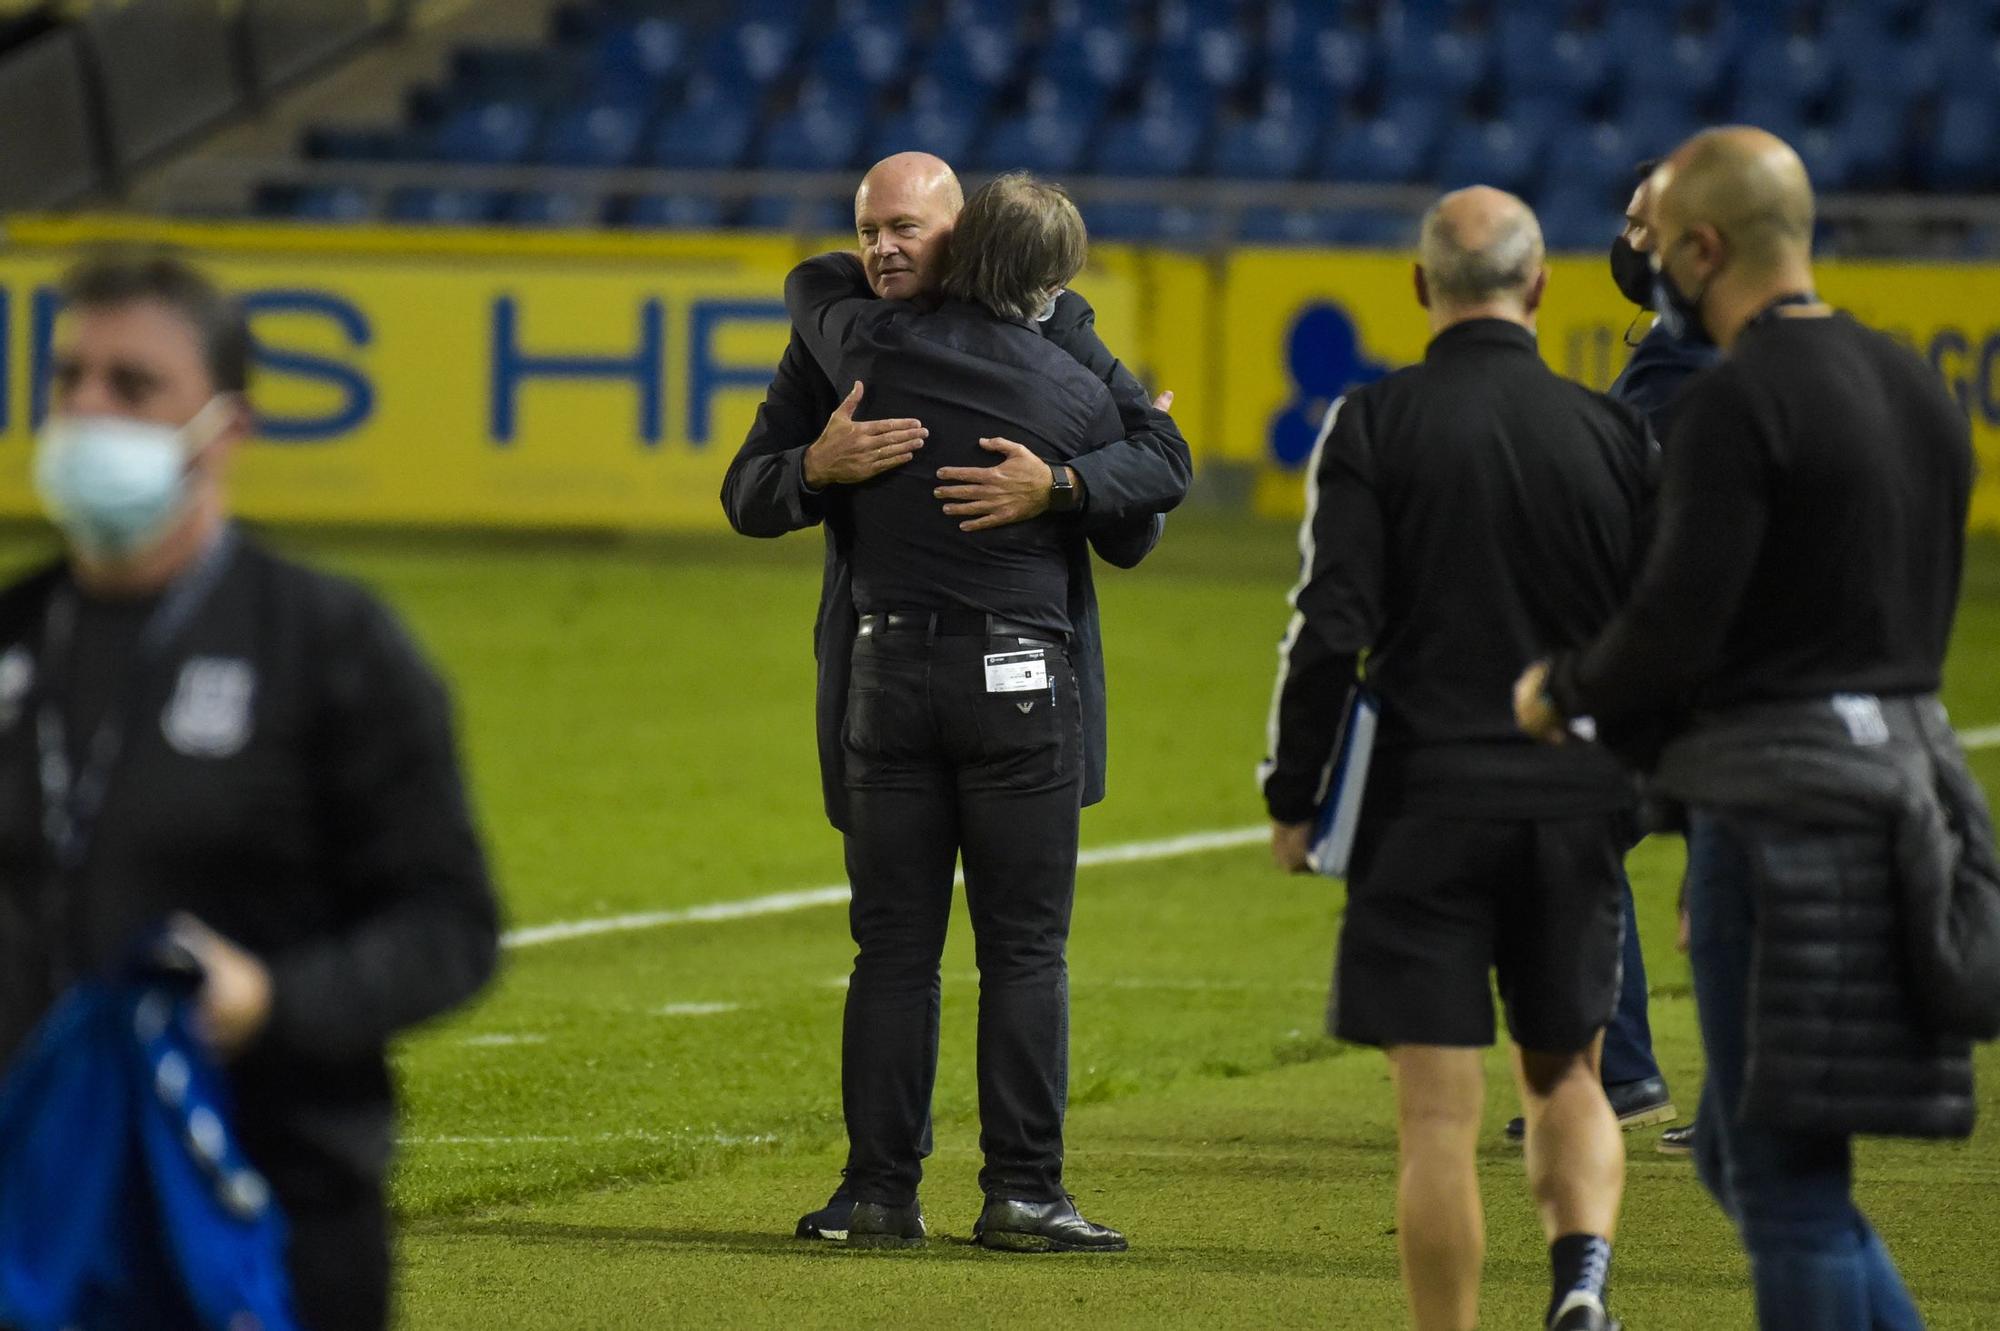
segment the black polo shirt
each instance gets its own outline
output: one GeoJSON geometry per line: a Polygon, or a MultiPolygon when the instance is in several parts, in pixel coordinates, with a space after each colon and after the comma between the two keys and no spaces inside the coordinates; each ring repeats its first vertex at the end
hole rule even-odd
{"type": "Polygon", "coordinates": [[[1365,657],[1365,681],[1382,708],[1366,803],[1374,812],[1420,811],[1458,816],[1557,816],[1616,808],[1632,802],[1631,784],[1610,754],[1592,743],[1539,746],[1519,733],[1510,707],[1513,681],[1552,643],[1585,643],[1621,605],[1642,551],[1657,448],[1635,411],[1555,375],[1540,358],[1532,332],[1508,321],[1473,320],[1450,327],[1430,343],[1423,361],[1346,395],[1331,411],[1310,464],[1309,510],[1301,532],[1303,570],[1284,644],[1262,783],[1272,817],[1289,823],[1309,819],[1321,793],[1345,698],[1365,657]]]}

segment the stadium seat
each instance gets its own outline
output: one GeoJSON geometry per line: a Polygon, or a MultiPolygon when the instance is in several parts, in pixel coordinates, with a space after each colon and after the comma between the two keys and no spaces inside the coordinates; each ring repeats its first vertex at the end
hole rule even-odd
{"type": "Polygon", "coordinates": [[[351,223],[372,220],[376,214],[375,204],[366,191],[350,186],[308,187],[297,191],[290,210],[292,216],[300,220],[341,223],[351,223]]]}
{"type": "Polygon", "coordinates": [[[870,25],[890,26],[908,30],[913,27],[918,15],[918,0],[837,0],[834,13],[834,27],[847,27],[870,25]]]}
{"type": "Polygon", "coordinates": [[[505,200],[500,213],[501,220],[514,225],[575,228],[596,226],[603,211],[596,196],[587,193],[526,191],[514,194],[505,200]]]}
{"type": "Polygon", "coordinates": [[[434,154],[441,160],[491,165],[516,163],[526,160],[539,132],[539,113],[527,102],[497,102],[470,106],[448,115],[438,129],[432,144],[434,154]]]}
{"type": "Polygon", "coordinates": [[[908,97],[908,109],[914,112],[933,113],[967,117],[977,120],[984,117],[995,100],[994,88],[982,84],[948,81],[926,71],[911,82],[908,97]]]}
{"type": "Polygon", "coordinates": [[[739,225],[749,229],[787,231],[801,234],[818,235],[840,232],[853,233],[854,217],[851,201],[827,199],[804,200],[788,195],[764,195],[751,199],[741,215],[739,225]]]}
{"type": "Polygon", "coordinates": [[[1233,90],[1244,83],[1250,68],[1250,47],[1242,32],[1234,28],[1199,28],[1183,41],[1157,46],[1149,63],[1148,78],[1173,83],[1200,84],[1221,91],[1233,90]]]}
{"type": "Polygon", "coordinates": [[[1017,114],[995,120],[973,155],[973,165],[981,170],[1000,171],[1019,169],[1045,175],[1073,174],[1081,162],[1092,128],[1064,117],[1017,114]]]}
{"type": "MultiPolygon", "coordinates": [[[[1631,98],[1678,98],[1698,107],[1713,97],[1729,74],[1734,53],[1727,37],[1716,33],[1673,33],[1661,45],[1617,45],[1634,38],[1613,38],[1624,94],[1631,98]]],[[[1640,31],[1653,31],[1651,24],[1637,24],[1640,31]]]]}
{"type": "Polygon", "coordinates": [[[544,163],[563,166],[609,168],[630,165],[638,153],[643,127],[643,113],[630,105],[614,102],[577,105],[558,114],[547,130],[538,157],[544,163]]]}
{"type": "Polygon", "coordinates": [[[1622,207],[1608,205],[1602,194],[1559,182],[1552,182],[1549,192],[1537,201],[1536,212],[1542,227],[1546,247],[1553,251],[1606,251],[1624,226],[1622,207]]]}
{"type": "Polygon", "coordinates": [[[468,225],[489,223],[496,219],[500,209],[501,197],[493,191],[420,187],[407,187],[393,191],[386,214],[390,220],[403,223],[468,225]]]}
{"type": "Polygon", "coordinates": [[[1267,66],[1271,79],[1305,87],[1316,87],[1335,99],[1346,100],[1357,96],[1369,87],[1378,67],[1378,55],[1370,36],[1342,26],[1317,4],[1302,2],[1275,10],[1268,27],[1267,66]]]}
{"type": "MultiPolygon", "coordinates": [[[[1328,120],[1323,111],[1303,109],[1290,101],[1288,89],[1278,88],[1274,95],[1286,99],[1273,106],[1273,94],[1268,92],[1265,113],[1255,118],[1234,118],[1224,123],[1216,132],[1205,172],[1217,178],[1263,179],[1290,179],[1303,175],[1328,120]]],[[[1316,109],[1317,102],[1306,104],[1316,109]]]]}
{"type": "Polygon", "coordinates": [[[1806,128],[1792,143],[1801,158],[1816,192],[1833,192],[1848,189],[1853,185],[1853,156],[1844,138],[1838,133],[1824,126],[1806,128]]]}
{"type": "Polygon", "coordinates": [[[1334,214],[1332,240],[1337,245],[1397,251],[1409,251],[1415,249],[1419,223],[1415,217],[1399,212],[1379,209],[1350,209],[1334,214]]]}
{"type": "Polygon", "coordinates": [[[692,69],[695,53],[689,31],[683,24],[660,16],[614,27],[598,42],[594,64],[594,87],[603,95],[644,101],[653,99],[665,88],[683,78],[692,69]]]}
{"type": "Polygon", "coordinates": [[[451,63],[451,84],[455,91],[471,100],[490,102],[511,100],[557,102],[575,90],[573,52],[563,48],[486,44],[471,44],[455,49],[451,63]]]}
{"type": "Polygon", "coordinates": [[[1028,115],[1059,115],[1071,117],[1085,123],[1093,123],[1101,119],[1111,99],[1109,88],[1090,80],[1070,80],[1042,73],[1031,78],[1023,91],[1023,108],[1028,115]]]}
{"type": "Polygon", "coordinates": [[[1345,123],[1328,135],[1319,158],[1319,177],[1338,183],[1412,183],[1425,178],[1435,143],[1435,131],[1425,134],[1419,121],[1401,121],[1393,116],[1386,115],[1345,123]]]}
{"type": "Polygon", "coordinates": [[[1481,183],[1517,194],[1529,194],[1539,177],[1543,144],[1538,136],[1507,120],[1461,121],[1447,128],[1443,134],[1436,173],[1437,182],[1448,190],[1481,183]]]}
{"type": "Polygon", "coordinates": [[[1015,30],[986,24],[975,24],[951,28],[943,32],[928,54],[928,68],[933,75],[944,81],[966,81],[991,89],[999,88],[1013,77],[1021,54],[1020,42],[1015,30]]]}
{"type": "Polygon", "coordinates": [[[841,170],[854,166],[866,127],[864,113],[846,92],[835,92],[832,86],[817,80],[808,80],[801,90],[795,110],[774,119],[766,129],[756,159],[758,165],[771,170],[814,171],[841,170]]]}
{"type": "Polygon", "coordinates": [[[1826,98],[1834,86],[1835,64],[1827,42],[1810,35],[1777,31],[1762,34],[1743,49],[1739,67],[1739,90],[1751,83],[1773,96],[1785,98],[1803,107],[1816,105],[1826,98]]]}
{"type": "Polygon", "coordinates": [[[1616,116],[1631,145],[1641,157],[1659,157],[1667,154],[1702,126],[1698,113],[1678,96],[1632,100],[1616,116]]]}
{"type": "Polygon", "coordinates": [[[1100,22],[1095,22],[1061,33],[1049,43],[1034,67],[1038,78],[1045,78],[1073,88],[1093,88],[1106,97],[1127,85],[1136,74],[1138,43],[1130,26],[1100,22]]]}
{"type": "Polygon", "coordinates": [[[735,23],[715,32],[702,47],[697,57],[696,68],[740,87],[747,84],[761,93],[788,73],[802,43],[799,29],[783,21],[749,20],[735,23]]]}
{"type": "Polygon", "coordinates": [[[627,199],[613,207],[610,217],[614,224],[636,228],[709,229],[723,226],[724,210],[713,197],[693,195],[644,195],[627,199]]]}
{"type": "Polygon", "coordinates": [[[1385,43],[1386,66],[1384,80],[1385,95],[1391,98],[1424,92],[1440,100],[1467,98],[1484,87],[1491,64],[1492,45],[1483,34],[1456,28],[1436,30],[1416,27],[1385,43]]]}
{"type": "Polygon", "coordinates": [[[1989,94],[2000,88],[2000,32],[1996,30],[1991,14],[1978,11],[1974,6],[1937,5],[1932,11],[1933,21],[1925,36],[1937,59],[1940,91],[1946,96],[1989,94]]]}
{"type": "Polygon", "coordinates": [[[1556,133],[1548,139],[1544,176],[1546,188],[1552,191],[1560,189],[1622,210],[1637,182],[1636,167],[1641,159],[1624,127],[1613,121],[1602,121],[1581,130],[1556,133]]]}
{"type": "Polygon", "coordinates": [[[823,81],[877,90],[906,75],[910,51],[906,29],[887,25],[866,25],[837,30],[820,44],[812,59],[813,76],[823,81]]]}
{"type": "Polygon", "coordinates": [[[1931,189],[1954,193],[1981,192],[2000,185],[2000,103],[1991,89],[1981,94],[1952,94],[1939,101],[1929,150],[1921,162],[1921,181],[1931,189]]]}
{"type": "Polygon", "coordinates": [[[964,158],[979,126],[974,117],[939,111],[910,111],[882,120],[867,139],[861,160],[871,163],[898,152],[923,150],[953,163],[964,158]]]}
{"type": "Polygon", "coordinates": [[[1747,83],[1739,86],[1737,99],[1731,105],[1725,118],[1726,122],[1754,126],[1776,135],[1795,145],[1807,126],[1803,105],[1796,99],[1765,90],[1758,85],[1747,83]]]}
{"type": "Polygon", "coordinates": [[[1830,127],[1845,149],[1850,188],[1867,189],[1890,188],[1903,182],[1909,124],[1907,104],[1895,96],[1865,96],[1851,99],[1830,127]]]}
{"type": "Polygon", "coordinates": [[[750,102],[703,74],[690,81],[688,100],[662,121],[652,140],[650,159],[657,166],[684,169],[729,169],[741,165],[756,127],[756,114],[750,102]]]}
{"type": "Polygon", "coordinates": [[[1117,117],[1097,128],[1093,167],[1097,174],[1118,177],[1148,176],[1175,177],[1189,174],[1199,159],[1207,137],[1204,123],[1197,117],[1175,114],[1141,114],[1117,117]]]}
{"type": "Polygon", "coordinates": [[[1317,209],[1256,209],[1245,214],[1236,236],[1238,243],[1257,245],[1294,245],[1329,247],[1341,243],[1341,214],[1317,209]]]}

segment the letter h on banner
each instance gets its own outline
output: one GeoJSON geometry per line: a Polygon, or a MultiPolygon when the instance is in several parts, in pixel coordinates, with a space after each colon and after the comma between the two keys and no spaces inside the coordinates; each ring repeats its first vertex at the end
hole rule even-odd
{"type": "Polygon", "coordinates": [[[640,410],[639,435],[647,447],[657,447],[661,441],[664,416],[662,374],[666,338],[663,306],[659,299],[648,299],[640,306],[640,345],[633,355],[539,355],[523,352],[518,343],[518,310],[515,298],[503,295],[494,302],[491,367],[492,379],[489,427],[492,439],[500,445],[512,444],[517,433],[517,400],[520,384],[529,378],[629,380],[638,387],[640,410]]]}

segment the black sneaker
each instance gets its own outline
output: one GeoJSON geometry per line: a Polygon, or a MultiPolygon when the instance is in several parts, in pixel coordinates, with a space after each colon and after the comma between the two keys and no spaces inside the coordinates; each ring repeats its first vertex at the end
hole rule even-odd
{"type": "Polygon", "coordinates": [[[908,1248],[924,1246],[927,1230],[920,1204],[914,1201],[901,1206],[856,1201],[852,1205],[845,1241],[848,1248],[908,1248]]]}
{"type": "Polygon", "coordinates": [[[795,1237],[799,1239],[841,1241],[846,1239],[850,1219],[855,1201],[844,1183],[829,1199],[826,1205],[801,1217],[796,1226],[795,1237]]]}
{"type": "MultiPolygon", "coordinates": [[[[1629,1130],[1671,1121],[1677,1113],[1663,1078],[1654,1077],[1607,1087],[1606,1095],[1622,1129],[1629,1130]]],[[[1525,1119],[1516,1116],[1506,1124],[1503,1134],[1508,1143],[1519,1146],[1525,1141],[1525,1119]]]]}
{"type": "Polygon", "coordinates": [[[1088,1221],[1077,1211],[1072,1197],[1049,1201],[989,1198],[973,1230],[973,1242],[988,1249],[1021,1252],[1122,1252],[1128,1249],[1127,1239],[1118,1231],[1088,1221]]]}
{"type": "Polygon", "coordinates": [[[1657,1140],[1656,1148],[1659,1153],[1671,1156],[1684,1157],[1691,1157],[1693,1153],[1696,1123],[1690,1122],[1684,1125],[1678,1125],[1665,1129],[1657,1140]]]}

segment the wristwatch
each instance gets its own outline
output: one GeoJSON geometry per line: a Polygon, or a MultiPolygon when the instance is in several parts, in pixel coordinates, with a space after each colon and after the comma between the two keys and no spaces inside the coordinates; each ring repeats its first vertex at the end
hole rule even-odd
{"type": "Polygon", "coordinates": [[[1051,464],[1052,481],[1048,507],[1050,512],[1061,513],[1074,512],[1079,505],[1081,496],[1067,467],[1051,464]]]}

